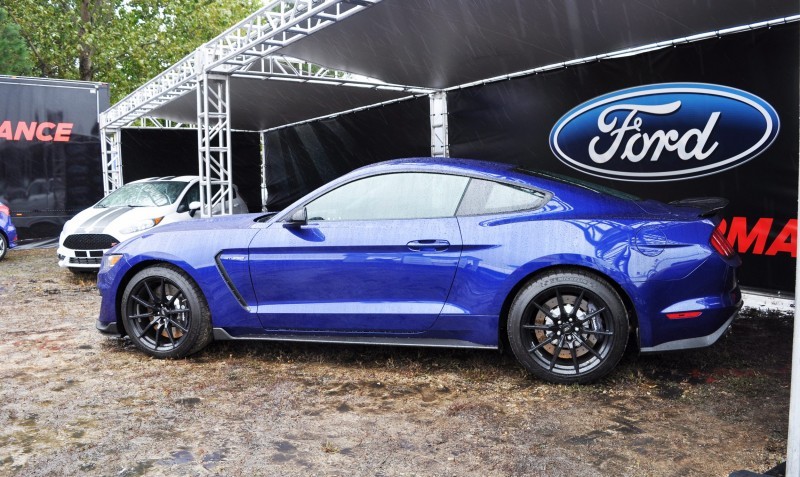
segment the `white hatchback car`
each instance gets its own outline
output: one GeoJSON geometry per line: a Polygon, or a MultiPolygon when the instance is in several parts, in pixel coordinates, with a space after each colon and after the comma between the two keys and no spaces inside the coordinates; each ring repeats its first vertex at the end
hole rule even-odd
{"type": "MultiPolygon", "coordinates": [[[[181,176],[143,179],[129,183],[116,190],[91,207],[82,211],[65,223],[60,237],[58,251],[58,266],[68,268],[73,272],[94,271],[99,269],[104,252],[119,243],[157,225],[189,220],[196,216],[199,208],[199,176],[181,176]]],[[[234,185],[234,213],[247,213],[248,209],[234,185]]]]}

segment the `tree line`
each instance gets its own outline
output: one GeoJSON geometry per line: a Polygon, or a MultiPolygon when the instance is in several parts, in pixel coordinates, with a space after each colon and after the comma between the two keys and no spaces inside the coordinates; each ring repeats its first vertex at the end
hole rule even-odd
{"type": "Polygon", "coordinates": [[[262,6],[261,0],[0,0],[0,74],[105,82],[110,84],[112,104],[122,98],[159,73],[262,6]]]}

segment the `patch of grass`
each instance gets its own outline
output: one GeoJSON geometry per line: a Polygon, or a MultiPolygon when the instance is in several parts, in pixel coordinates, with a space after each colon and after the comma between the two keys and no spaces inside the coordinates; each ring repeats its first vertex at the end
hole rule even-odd
{"type": "Polygon", "coordinates": [[[326,440],[324,444],[322,446],[322,451],[329,454],[335,454],[340,452],[340,448],[337,446],[332,442],[328,440],[326,440]]]}

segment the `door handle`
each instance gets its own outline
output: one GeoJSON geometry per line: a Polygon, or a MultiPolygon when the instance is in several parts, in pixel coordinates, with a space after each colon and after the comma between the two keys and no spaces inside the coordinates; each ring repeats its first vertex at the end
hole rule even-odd
{"type": "Polygon", "coordinates": [[[437,240],[432,239],[428,240],[418,240],[412,241],[407,243],[407,246],[410,250],[420,252],[440,252],[444,251],[448,249],[450,245],[449,241],[445,240],[437,240]]]}

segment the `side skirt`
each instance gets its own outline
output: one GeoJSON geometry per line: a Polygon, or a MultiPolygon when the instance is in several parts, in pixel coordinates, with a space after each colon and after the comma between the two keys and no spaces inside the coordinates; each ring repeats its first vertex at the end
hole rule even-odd
{"type": "Polygon", "coordinates": [[[376,336],[330,336],[308,335],[257,335],[231,336],[224,328],[213,328],[214,339],[220,341],[247,341],[251,340],[262,341],[307,342],[341,344],[381,345],[394,346],[430,347],[443,348],[499,349],[496,346],[490,346],[461,340],[451,339],[419,338],[390,337],[376,336]]]}

